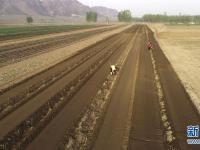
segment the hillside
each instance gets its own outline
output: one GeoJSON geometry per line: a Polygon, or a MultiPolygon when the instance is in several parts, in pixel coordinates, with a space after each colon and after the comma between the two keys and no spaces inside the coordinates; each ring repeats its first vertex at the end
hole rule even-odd
{"type": "Polygon", "coordinates": [[[118,13],[116,10],[107,8],[105,7],[92,7],[92,8],[83,4],[76,0],[0,0],[0,16],[15,15],[21,15],[40,16],[44,16],[53,17],[57,16],[74,17],[78,17],[85,16],[86,12],[91,11],[95,11],[102,17],[116,18],[118,13]]]}

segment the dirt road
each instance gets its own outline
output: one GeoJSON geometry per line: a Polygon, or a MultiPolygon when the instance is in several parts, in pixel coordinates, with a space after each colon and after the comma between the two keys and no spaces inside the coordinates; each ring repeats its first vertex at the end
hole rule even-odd
{"type": "Polygon", "coordinates": [[[179,79],[154,38],[152,32],[144,25],[135,25],[122,32],[84,49],[75,55],[15,86],[4,92],[0,96],[0,144],[2,149],[26,149],[33,150],[46,149],[50,150],[59,149],[92,149],[97,150],[139,149],[143,150],[182,149],[199,149],[198,145],[192,146],[187,144],[186,129],[188,125],[200,125],[200,117],[180,82],[179,79]],[[119,70],[116,75],[110,76],[109,69],[110,64],[118,64],[119,70]],[[146,46],[147,40],[151,40],[153,44],[153,49],[149,51],[146,46]]]}

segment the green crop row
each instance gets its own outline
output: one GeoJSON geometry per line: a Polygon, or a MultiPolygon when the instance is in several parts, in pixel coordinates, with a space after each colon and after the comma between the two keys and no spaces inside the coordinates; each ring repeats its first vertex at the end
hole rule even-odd
{"type": "Polygon", "coordinates": [[[25,35],[33,35],[42,34],[58,32],[69,31],[71,30],[84,29],[96,27],[96,25],[68,25],[52,26],[33,26],[32,24],[32,26],[10,27],[6,27],[0,26],[0,37],[6,36],[10,36],[25,35]]]}

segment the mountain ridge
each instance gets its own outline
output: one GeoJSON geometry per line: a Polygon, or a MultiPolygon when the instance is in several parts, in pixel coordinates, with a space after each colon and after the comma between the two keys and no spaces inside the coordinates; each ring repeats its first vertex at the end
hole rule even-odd
{"type": "Polygon", "coordinates": [[[102,6],[89,7],[89,6],[83,4],[77,0],[0,0],[0,16],[11,15],[20,15],[39,16],[50,16],[52,17],[57,16],[74,17],[81,16],[85,16],[86,12],[90,11],[94,11],[97,12],[100,17],[107,17],[112,19],[117,17],[118,11],[114,9],[107,8],[102,6]]]}

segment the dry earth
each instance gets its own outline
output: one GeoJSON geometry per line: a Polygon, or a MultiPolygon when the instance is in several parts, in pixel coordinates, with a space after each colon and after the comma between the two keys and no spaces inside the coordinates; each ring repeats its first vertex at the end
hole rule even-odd
{"type": "Polygon", "coordinates": [[[94,36],[81,41],[79,43],[75,43],[71,45],[67,46],[63,48],[57,49],[48,53],[45,53],[19,62],[0,68],[0,90],[6,88],[23,80],[45,69],[54,65],[76,53],[82,49],[88,46],[104,39],[112,35],[120,32],[130,27],[132,25],[127,25],[129,26],[124,26],[120,28],[104,33],[98,34],[94,36]]]}
{"type": "Polygon", "coordinates": [[[200,114],[200,26],[172,26],[160,24],[152,24],[148,26],[152,27],[151,28],[155,33],[157,39],[165,54],[171,63],[176,72],[181,80],[186,90],[189,94],[193,103],[194,103],[197,108],[200,114]]]}

